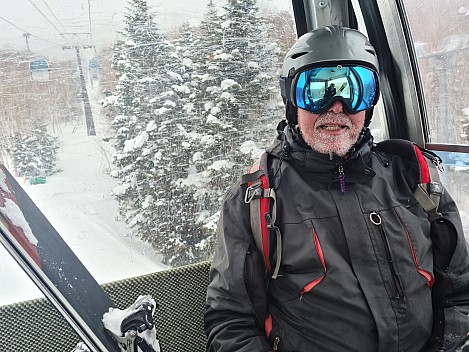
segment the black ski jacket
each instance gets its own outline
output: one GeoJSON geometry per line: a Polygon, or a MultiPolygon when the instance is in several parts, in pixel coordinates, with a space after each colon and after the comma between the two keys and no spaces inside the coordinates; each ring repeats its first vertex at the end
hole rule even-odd
{"type": "Polygon", "coordinates": [[[229,189],[223,201],[217,235],[218,242],[211,268],[204,327],[208,338],[207,351],[245,351],[362,352],[405,352],[438,351],[427,346],[432,333],[444,335],[445,349],[465,337],[469,329],[469,259],[459,214],[455,204],[447,192],[442,196],[439,210],[454,227],[457,238],[456,250],[448,255],[449,268],[444,274],[445,291],[432,309],[432,292],[434,281],[433,255],[429,221],[421,206],[412,196],[419,178],[418,169],[409,168],[407,161],[396,154],[380,152],[368,137],[347,160],[315,152],[299,144],[288,126],[268,151],[270,179],[277,193],[277,224],[282,234],[282,255],[280,277],[270,280],[266,289],[263,278],[265,267],[253,240],[250,222],[250,207],[244,200],[246,185],[236,184],[229,189]],[[343,165],[346,192],[342,194],[338,180],[338,166],[343,165]],[[262,327],[266,308],[269,324],[262,327]]]}

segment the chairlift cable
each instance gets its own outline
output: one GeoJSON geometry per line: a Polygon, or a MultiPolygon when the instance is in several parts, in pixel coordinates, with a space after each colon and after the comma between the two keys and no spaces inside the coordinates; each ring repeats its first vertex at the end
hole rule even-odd
{"type": "Polygon", "coordinates": [[[65,33],[65,28],[61,21],[59,20],[48,4],[46,0],[43,0],[44,3],[52,15],[59,24],[64,30],[65,33]]]}
{"type": "Polygon", "coordinates": [[[40,37],[30,33],[30,31],[25,30],[22,28],[21,28],[13,23],[4,18],[5,17],[0,16],[0,19],[4,20],[4,21],[13,26],[24,33],[28,33],[31,36],[35,38],[49,43],[54,45],[61,46],[63,45],[59,44],[58,44],[46,39],[40,37]]]}
{"type": "MultiPolygon", "coordinates": [[[[92,30],[91,13],[91,0],[88,0],[88,11],[89,25],[90,41],[90,45],[94,48],[92,40],[92,30]]],[[[96,52],[96,49],[93,50],[96,52]]]]}
{"type": "MultiPolygon", "coordinates": [[[[55,19],[59,25],[63,28],[63,32],[66,32],[66,28],[65,27],[62,23],[57,17],[48,4],[46,0],[43,0],[44,4],[45,4],[49,11],[55,19]]],[[[70,43],[70,41],[59,32],[59,33],[66,42],[70,43]]]]}
{"type": "Polygon", "coordinates": [[[28,0],[41,15],[55,28],[60,35],[61,32],[57,27],[56,25],[52,23],[49,19],[36,5],[32,0],[28,0]]]}

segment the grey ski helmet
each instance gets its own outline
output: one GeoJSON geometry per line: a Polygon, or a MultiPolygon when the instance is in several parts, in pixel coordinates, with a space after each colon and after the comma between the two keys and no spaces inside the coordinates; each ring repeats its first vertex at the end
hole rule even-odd
{"type": "MultiPolygon", "coordinates": [[[[326,26],[306,33],[299,38],[288,52],[284,60],[280,77],[280,82],[281,94],[286,106],[286,115],[288,123],[295,125],[297,124],[297,108],[291,99],[292,83],[296,75],[308,68],[321,65],[349,64],[360,65],[367,67],[375,71],[378,76],[379,72],[379,66],[375,49],[368,40],[366,36],[358,31],[347,27],[335,26],[326,26]]],[[[371,122],[372,108],[366,111],[365,127],[371,122]]]]}

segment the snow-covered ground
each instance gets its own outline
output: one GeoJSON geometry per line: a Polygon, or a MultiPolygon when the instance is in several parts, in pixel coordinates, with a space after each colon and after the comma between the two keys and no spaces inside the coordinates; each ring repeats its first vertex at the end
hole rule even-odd
{"type": "MultiPolygon", "coordinates": [[[[36,185],[23,184],[22,179],[17,179],[26,191],[99,283],[103,283],[154,272],[166,268],[161,263],[151,246],[135,238],[126,237],[126,230],[123,224],[117,221],[117,204],[110,193],[117,181],[108,175],[112,150],[108,143],[102,142],[101,138],[106,135],[108,128],[99,115],[99,108],[94,97],[98,87],[89,90],[97,132],[97,136],[87,137],[84,123],[78,127],[71,124],[62,126],[62,131],[57,134],[61,141],[59,153],[58,168],[63,171],[47,178],[46,184],[36,185]]],[[[26,275],[0,244],[0,306],[43,296],[26,275]]]]}

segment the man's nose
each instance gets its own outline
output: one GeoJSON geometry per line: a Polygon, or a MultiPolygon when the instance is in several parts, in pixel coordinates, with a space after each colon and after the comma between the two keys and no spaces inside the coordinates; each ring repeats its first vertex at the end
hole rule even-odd
{"type": "Polygon", "coordinates": [[[343,112],[343,106],[341,101],[337,100],[329,107],[328,112],[341,113],[343,112]]]}

